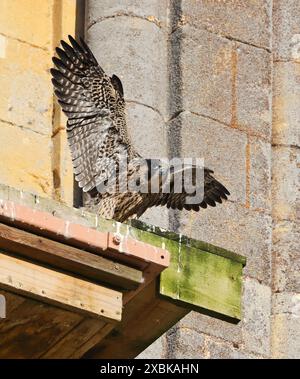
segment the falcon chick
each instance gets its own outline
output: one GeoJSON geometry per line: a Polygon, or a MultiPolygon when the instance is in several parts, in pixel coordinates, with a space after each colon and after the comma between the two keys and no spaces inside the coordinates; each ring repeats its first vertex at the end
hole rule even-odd
{"type": "Polygon", "coordinates": [[[62,48],[56,48],[58,57],[52,57],[56,68],[51,69],[52,79],[58,101],[68,119],[66,128],[68,141],[71,152],[76,181],[88,197],[86,207],[104,217],[122,222],[133,217],[140,217],[149,207],[163,205],[173,209],[199,211],[200,207],[206,209],[208,205],[213,207],[227,199],[228,190],[212,176],[213,171],[204,168],[202,174],[202,180],[197,181],[197,166],[189,164],[183,164],[176,167],[166,163],[162,160],[143,159],[132,146],[126,125],[125,104],[122,83],[116,75],[109,77],[99,65],[93,54],[85,42],[81,38],[79,44],[69,35],[70,45],[61,40],[62,48]],[[183,185],[187,174],[191,175],[191,185],[196,187],[190,191],[183,185]],[[178,177],[183,189],[177,192],[175,183],[178,177]],[[202,196],[194,201],[196,192],[198,188],[202,188],[202,196]],[[153,178],[157,185],[156,190],[152,191],[153,178]]]}

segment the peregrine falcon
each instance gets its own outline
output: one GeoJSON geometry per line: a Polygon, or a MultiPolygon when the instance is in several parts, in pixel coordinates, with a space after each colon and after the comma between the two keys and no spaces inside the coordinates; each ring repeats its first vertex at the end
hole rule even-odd
{"type": "Polygon", "coordinates": [[[166,206],[173,209],[198,211],[202,208],[213,207],[225,200],[229,194],[228,190],[212,176],[213,170],[203,167],[202,180],[196,181],[197,166],[193,164],[183,164],[176,167],[162,160],[143,159],[132,145],[126,126],[125,103],[122,83],[116,75],[108,76],[100,66],[87,44],[82,39],[78,42],[69,35],[69,44],[61,40],[61,48],[56,48],[57,56],[52,58],[56,68],[51,69],[52,79],[58,101],[68,119],[66,129],[76,180],[88,199],[85,205],[88,209],[96,212],[102,217],[123,222],[132,217],[139,217],[149,208],[155,206],[166,206]],[[184,186],[184,176],[189,173],[192,177],[189,187],[184,186]],[[179,191],[174,187],[178,177],[182,186],[179,191]],[[196,189],[202,187],[202,196],[196,197],[196,189]],[[152,190],[153,178],[157,184],[156,189],[152,190]],[[195,190],[187,190],[193,185],[195,190]]]}

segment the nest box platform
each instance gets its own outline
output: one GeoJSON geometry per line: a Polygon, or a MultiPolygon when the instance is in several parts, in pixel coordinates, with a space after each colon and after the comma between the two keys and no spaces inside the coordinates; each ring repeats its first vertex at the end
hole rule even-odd
{"type": "Polygon", "coordinates": [[[241,302],[242,270],[245,263],[245,258],[226,250],[135,221],[130,225],[105,220],[55,202],[17,191],[0,185],[0,291],[2,308],[0,322],[0,358],[132,358],[136,356],[189,312],[194,310],[236,323],[241,319],[241,302]]]}

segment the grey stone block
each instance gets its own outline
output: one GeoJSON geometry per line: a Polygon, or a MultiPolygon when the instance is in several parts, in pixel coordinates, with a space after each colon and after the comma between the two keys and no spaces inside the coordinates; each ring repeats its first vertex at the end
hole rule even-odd
{"type": "Polygon", "coordinates": [[[225,35],[231,38],[244,41],[247,43],[253,44],[267,48],[270,48],[271,30],[272,18],[271,20],[272,8],[272,2],[268,0],[248,1],[243,0],[235,1],[203,0],[182,0],[182,14],[185,20],[200,28],[204,28],[214,33],[225,35]]]}
{"type": "Polygon", "coordinates": [[[160,114],[152,109],[136,103],[127,103],[127,120],[128,128],[132,141],[133,145],[142,156],[146,158],[168,158],[167,139],[167,129],[164,120],[160,114]]]}
{"type": "Polygon", "coordinates": [[[272,357],[279,359],[285,358],[294,359],[299,359],[300,355],[300,320],[299,316],[289,315],[291,314],[282,314],[273,316],[272,321],[273,328],[272,343],[272,357]]]}
{"type": "Polygon", "coordinates": [[[279,293],[274,293],[272,297],[272,314],[289,314],[299,318],[300,320],[300,295],[299,293],[289,292],[283,292],[279,293]]]}
{"type": "Polygon", "coordinates": [[[178,67],[172,67],[174,74],[171,78],[170,87],[180,93],[174,94],[182,98],[178,102],[176,111],[185,110],[189,110],[218,120],[227,124],[231,123],[232,74],[231,76],[232,43],[211,33],[185,25],[183,28],[178,30],[172,34],[169,49],[178,50],[178,57],[174,51],[173,65],[176,65],[176,59],[178,67]]]}
{"type": "Polygon", "coordinates": [[[198,359],[205,358],[204,342],[205,342],[204,336],[200,334],[194,330],[186,328],[175,326],[166,334],[167,345],[165,358],[170,359],[198,359]]]}
{"type": "Polygon", "coordinates": [[[162,31],[153,24],[141,19],[123,16],[116,19],[107,19],[92,26],[87,33],[87,41],[104,70],[110,75],[115,74],[120,78],[123,83],[125,100],[133,100],[145,104],[159,110],[163,114],[165,114],[167,98],[166,49],[166,42],[162,31]]]}
{"type": "Polygon", "coordinates": [[[273,73],[274,82],[273,87],[273,113],[274,111],[273,121],[272,140],[274,144],[285,144],[297,146],[300,146],[300,135],[299,131],[300,127],[300,110],[299,106],[300,88],[299,84],[300,80],[299,65],[298,63],[288,62],[274,62],[273,73]]]}
{"type": "Polygon", "coordinates": [[[240,348],[236,348],[231,344],[229,342],[221,341],[214,340],[208,337],[206,337],[205,347],[207,352],[207,358],[210,359],[254,359],[258,357],[248,352],[244,351],[240,348]]]}
{"type": "Polygon", "coordinates": [[[274,58],[277,60],[300,60],[300,26],[299,22],[300,14],[300,4],[298,0],[274,0],[273,11],[273,42],[274,58]]]}
{"type": "Polygon", "coordinates": [[[188,328],[196,331],[199,333],[203,333],[207,335],[216,337],[233,343],[238,346],[242,341],[241,327],[241,323],[237,324],[232,324],[225,321],[220,320],[210,316],[204,315],[200,313],[195,312],[191,312],[180,321],[179,320],[178,326],[184,328],[188,328]]]}
{"type": "Polygon", "coordinates": [[[241,203],[245,203],[246,197],[246,150],[247,138],[244,133],[233,128],[227,127],[215,121],[186,112],[184,112],[169,124],[169,140],[175,145],[179,146],[181,157],[204,158],[204,163],[206,167],[214,170],[216,178],[222,182],[229,190],[231,194],[230,199],[241,203]]]}
{"type": "Polygon", "coordinates": [[[250,46],[240,45],[238,49],[237,60],[236,95],[236,120],[238,127],[248,131],[255,135],[270,139],[271,135],[272,113],[271,105],[272,107],[271,84],[272,80],[271,71],[271,54],[261,49],[250,46]]]}
{"type": "Polygon", "coordinates": [[[150,208],[141,216],[141,220],[146,223],[150,225],[154,225],[158,226],[162,228],[169,229],[169,211],[166,207],[162,207],[158,206],[160,207],[154,207],[150,208]]]}
{"type": "Polygon", "coordinates": [[[256,280],[249,278],[245,278],[244,283],[243,308],[243,343],[245,350],[266,356],[270,356],[271,334],[271,291],[270,287],[261,284],[256,280]]]}
{"type": "Polygon", "coordinates": [[[285,221],[281,221],[276,224],[273,230],[273,244],[274,268],[273,270],[274,274],[274,288],[277,292],[281,291],[300,292],[300,281],[299,277],[300,267],[300,248],[299,250],[300,232],[299,223],[285,221]]]}
{"type": "Polygon", "coordinates": [[[168,9],[168,0],[121,0],[123,1],[115,0],[88,0],[87,9],[86,26],[89,27],[92,23],[96,22],[100,19],[111,17],[117,17],[121,15],[127,15],[131,17],[138,17],[143,18],[158,25],[159,27],[163,27],[167,25],[168,9]]]}
{"type": "Polygon", "coordinates": [[[283,146],[274,146],[272,150],[272,173],[273,179],[272,184],[273,204],[274,202],[273,213],[274,220],[281,220],[300,221],[299,213],[300,207],[299,176],[299,171],[300,153],[299,149],[295,147],[283,146]]]}
{"type": "Polygon", "coordinates": [[[250,146],[250,191],[250,206],[257,208],[262,208],[270,211],[271,203],[271,144],[263,141],[256,138],[249,138],[250,146]]]}

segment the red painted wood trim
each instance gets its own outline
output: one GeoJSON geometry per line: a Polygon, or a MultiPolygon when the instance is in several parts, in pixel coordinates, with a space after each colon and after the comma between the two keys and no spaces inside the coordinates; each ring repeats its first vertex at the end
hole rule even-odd
{"type": "Polygon", "coordinates": [[[130,237],[125,237],[116,233],[109,233],[103,232],[78,224],[64,220],[49,213],[31,208],[27,206],[18,204],[12,201],[0,200],[0,222],[7,223],[16,226],[24,230],[34,231],[35,233],[61,241],[67,244],[82,248],[107,257],[110,257],[121,262],[132,263],[138,267],[142,267],[149,270],[149,265],[153,266],[150,271],[158,273],[168,266],[170,261],[170,255],[168,251],[134,239],[130,237]]]}

